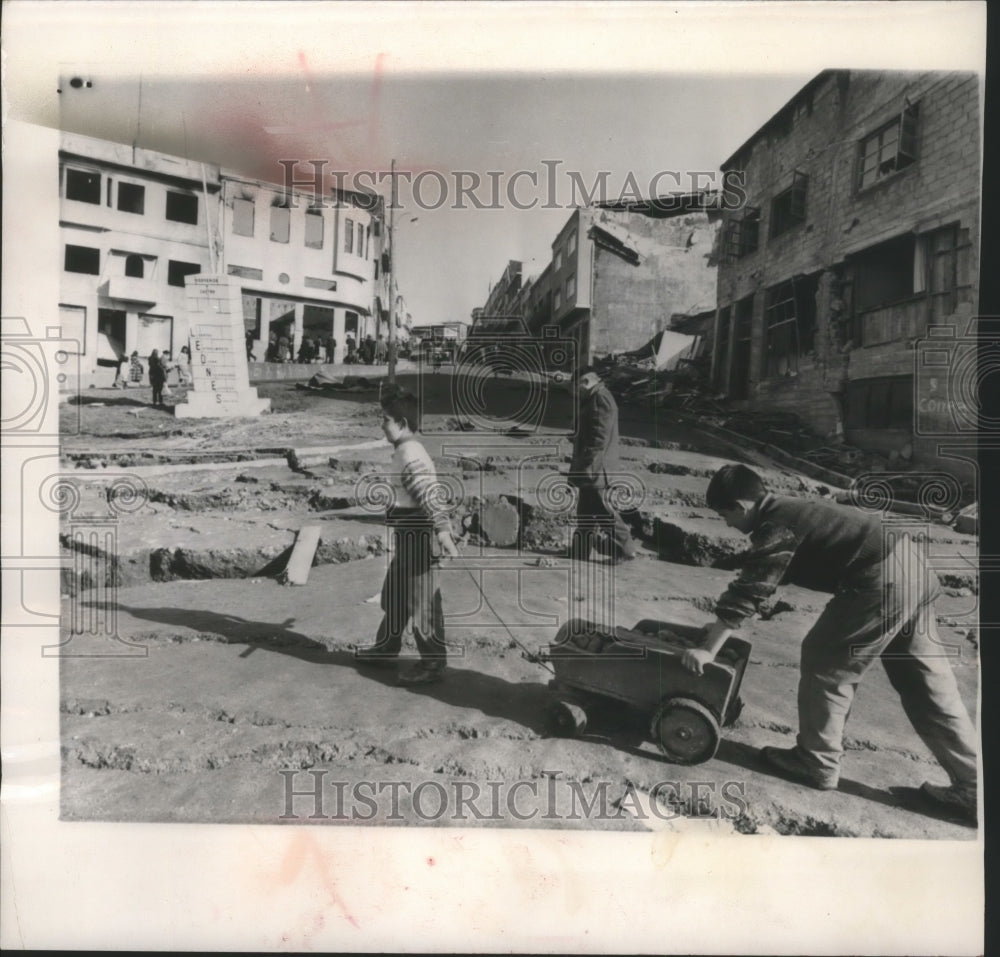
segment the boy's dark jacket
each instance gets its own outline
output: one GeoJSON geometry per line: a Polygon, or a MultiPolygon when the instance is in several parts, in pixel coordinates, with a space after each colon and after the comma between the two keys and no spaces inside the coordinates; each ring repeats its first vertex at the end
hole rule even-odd
{"type": "Polygon", "coordinates": [[[577,408],[577,425],[570,468],[570,474],[578,484],[604,484],[609,476],[620,471],[619,448],[618,409],[614,399],[605,384],[601,383],[582,399],[577,408]]]}
{"type": "Polygon", "coordinates": [[[887,542],[880,517],[856,508],[831,502],[781,497],[769,493],[757,504],[750,533],[751,548],[735,559],[743,571],[717,602],[716,616],[730,627],[737,628],[784,582],[824,592],[853,587],[866,588],[879,587],[880,566],[887,553],[887,542]]]}

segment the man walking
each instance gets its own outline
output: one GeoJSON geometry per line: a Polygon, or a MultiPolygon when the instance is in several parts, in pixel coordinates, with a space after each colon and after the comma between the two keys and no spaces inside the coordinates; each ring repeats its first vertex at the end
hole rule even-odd
{"type": "Polygon", "coordinates": [[[576,372],[574,383],[577,405],[577,423],[569,480],[578,489],[577,524],[573,534],[570,557],[582,561],[588,560],[594,546],[609,555],[614,564],[635,558],[635,547],[629,528],[606,500],[611,477],[620,470],[619,454],[618,409],[615,401],[592,365],[576,372]]]}

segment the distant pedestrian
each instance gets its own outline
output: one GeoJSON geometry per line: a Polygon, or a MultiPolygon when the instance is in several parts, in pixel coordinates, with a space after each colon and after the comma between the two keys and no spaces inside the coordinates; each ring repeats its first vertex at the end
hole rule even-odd
{"type": "Polygon", "coordinates": [[[274,362],[278,361],[278,341],[276,333],[272,331],[269,336],[269,340],[265,355],[265,362],[274,362]]]}
{"type": "Polygon", "coordinates": [[[192,379],[191,362],[191,355],[189,346],[185,345],[181,348],[177,369],[178,369],[180,384],[186,386],[190,384],[192,379]]]}
{"type": "Polygon", "coordinates": [[[152,389],[152,404],[156,407],[163,407],[163,393],[166,377],[165,370],[160,357],[158,350],[154,349],[149,357],[148,364],[148,371],[149,379],[152,389]]]}
{"type": "Polygon", "coordinates": [[[613,475],[620,470],[619,447],[618,409],[614,399],[592,365],[577,371],[574,381],[577,404],[577,419],[570,470],[570,482],[578,488],[577,526],[573,533],[570,555],[573,559],[588,561],[593,547],[606,552],[615,564],[635,557],[635,547],[629,528],[606,499],[613,475]]]}
{"type": "Polygon", "coordinates": [[[345,364],[354,364],[357,362],[356,343],[354,336],[348,334],[346,337],[346,351],[345,364]]]}
{"type": "Polygon", "coordinates": [[[252,331],[247,331],[245,337],[246,358],[248,362],[256,360],[253,349],[254,347],[254,336],[252,331]]]}
{"type": "Polygon", "coordinates": [[[325,346],[325,360],[327,364],[331,364],[335,362],[335,355],[337,344],[336,339],[332,336],[327,338],[325,346]]]}
{"type": "Polygon", "coordinates": [[[129,360],[129,364],[128,383],[141,386],[144,378],[144,368],[140,359],[137,351],[133,351],[129,360]]]}
{"type": "Polygon", "coordinates": [[[290,343],[287,336],[281,335],[278,339],[276,353],[276,361],[282,363],[290,361],[290,343]]]}

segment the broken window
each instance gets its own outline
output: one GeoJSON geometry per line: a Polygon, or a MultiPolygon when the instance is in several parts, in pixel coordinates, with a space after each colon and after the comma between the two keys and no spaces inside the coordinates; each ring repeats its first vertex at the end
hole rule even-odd
{"type": "Polygon", "coordinates": [[[353,253],[354,233],[354,220],[348,217],[345,221],[345,226],[344,231],[345,241],[344,252],[349,253],[353,253]]]}
{"type": "Polygon", "coordinates": [[[254,234],[254,221],[255,207],[253,201],[241,198],[235,198],[233,205],[233,234],[252,238],[254,234]]]}
{"type": "Polygon", "coordinates": [[[200,264],[181,261],[168,260],[168,284],[174,286],[185,287],[185,276],[201,273],[202,268],[200,264]]]}
{"type": "Polygon", "coordinates": [[[65,198],[99,205],[101,202],[101,173],[66,168],[65,198]]]}
{"type": "Polygon", "coordinates": [[[727,261],[731,262],[757,251],[759,242],[760,209],[756,207],[746,207],[741,219],[731,219],[728,224],[725,236],[725,252],[727,261]]]}
{"type": "Polygon", "coordinates": [[[166,220],[196,225],[198,221],[198,197],[194,194],[177,192],[168,190],[166,196],[166,220]]]}
{"type": "Polygon", "coordinates": [[[67,244],[65,248],[64,267],[65,271],[96,275],[100,275],[100,249],[67,244]]]}
{"type": "Polygon", "coordinates": [[[918,285],[925,289],[925,283],[922,250],[918,256],[918,244],[916,238],[911,232],[869,248],[851,258],[853,278],[853,295],[855,312],[863,312],[879,308],[910,297],[917,291],[918,285]]]}
{"type": "Polygon", "coordinates": [[[117,210],[137,214],[144,214],[145,186],[124,182],[119,182],[118,187],[117,210]]]}
{"type": "Polygon", "coordinates": [[[914,380],[912,375],[850,381],[847,386],[845,426],[846,430],[881,429],[895,429],[913,431],[913,396],[914,380]]]}
{"type": "Polygon", "coordinates": [[[800,172],[796,171],[793,175],[792,185],[774,197],[771,206],[770,237],[773,238],[806,221],[806,201],[808,181],[808,176],[800,172]]]}
{"type": "Polygon", "coordinates": [[[765,348],[764,377],[770,377],[797,373],[800,359],[814,348],[816,311],[815,298],[818,277],[799,276],[768,289],[765,299],[765,348]]]}
{"type": "Polygon", "coordinates": [[[886,124],[862,140],[859,147],[858,180],[858,189],[862,190],[913,164],[916,159],[918,104],[911,104],[886,124]]]}
{"type": "Polygon", "coordinates": [[[274,242],[283,243],[288,243],[290,234],[290,208],[283,206],[277,205],[271,207],[270,214],[270,240],[274,242]]]}

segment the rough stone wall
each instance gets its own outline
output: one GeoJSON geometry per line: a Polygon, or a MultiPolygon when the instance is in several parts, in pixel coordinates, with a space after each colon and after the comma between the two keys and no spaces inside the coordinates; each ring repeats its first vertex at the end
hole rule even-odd
{"type": "MultiPolygon", "coordinates": [[[[795,410],[823,435],[838,429],[839,409],[833,395],[850,380],[914,373],[916,356],[912,337],[868,347],[850,346],[841,284],[845,257],[905,232],[924,233],[955,222],[959,227],[956,311],[943,322],[954,321],[962,335],[977,306],[975,286],[978,273],[979,137],[979,82],[971,73],[833,72],[812,90],[811,107],[805,100],[790,112],[790,124],[769,131],[735,157],[734,168],[745,169],[747,204],[761,209],[758,251],[731,262],[719,262],[718,305],[720,309],[754,293],[749,407],[795,410]],[[816,299],[816,331],[814,352],[800,359],[797,377],[765,377],[765,290],[795,275],[821,273],[816,299]],[[919,103],[917,161],[910,166],[860,192],[857,188],[859,142],[900,113],[907,103],[919,103]],[[790,185],[795,170],[809,175],[805,222],[769,240],[772,198],[790,185]]],[[[723,235],[728,221],[742,217],[742,211],[726,212],[723,235]]],[[[714,360],[728,370],[728,357],[719,353],[714,360]]]]}

